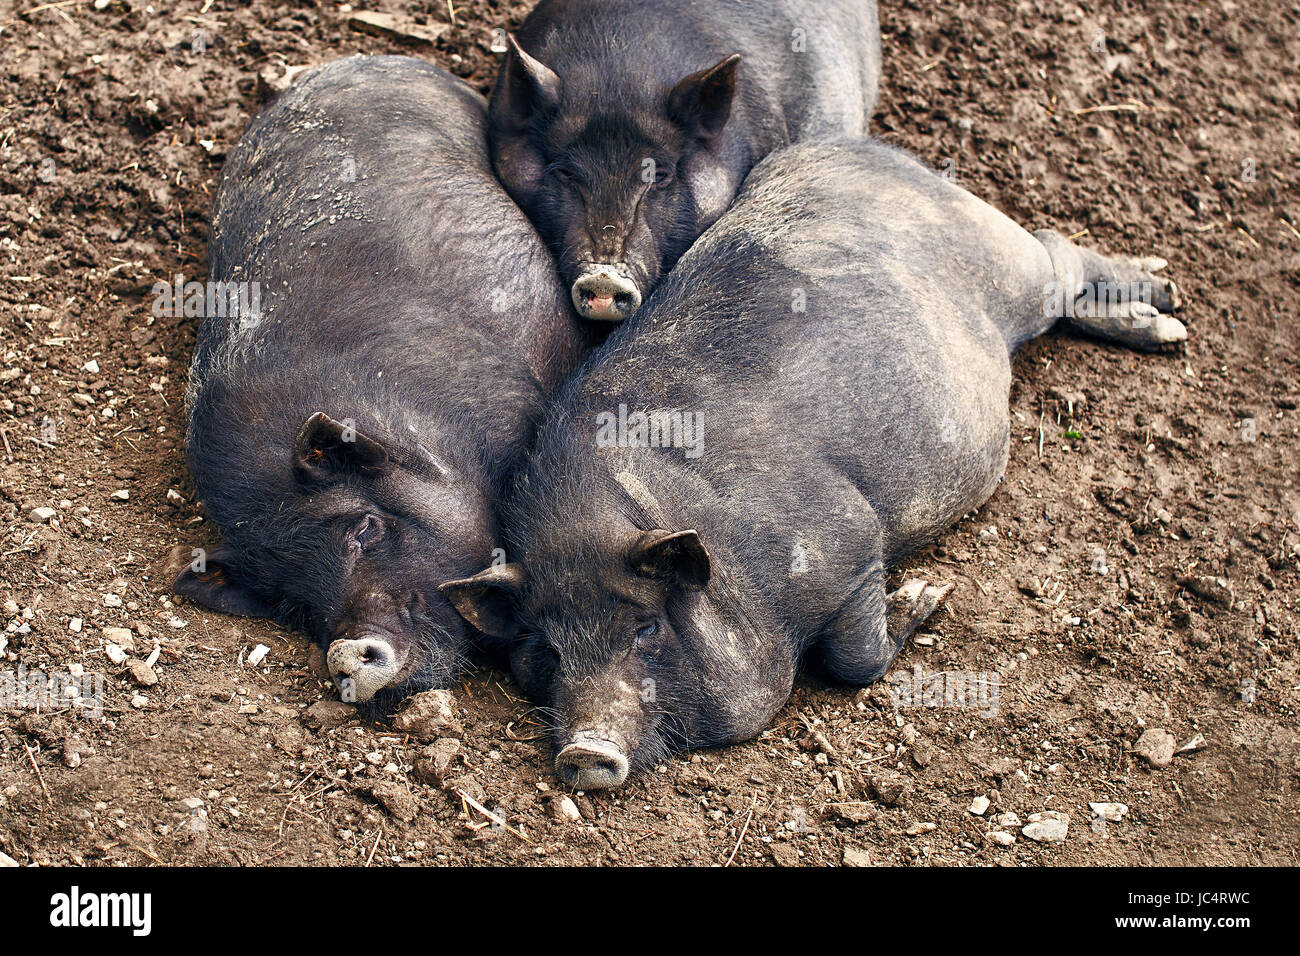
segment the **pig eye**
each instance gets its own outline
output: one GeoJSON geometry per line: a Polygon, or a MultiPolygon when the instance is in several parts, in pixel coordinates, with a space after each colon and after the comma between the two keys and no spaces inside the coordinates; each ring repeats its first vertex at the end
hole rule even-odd
{"type": "Polygon", "coordinates": [[[675,170],[672,164],[665,163],[661,163],[655,165],[654,184],[657,186],[662,186],[671,182],[675,176],[675,170]]]}
{"type": "Polygon", "coordinates": [[[351,534],[352,541],[363,550],[378,541],[383,536],[384,524],[382,520],[376,516],[368,514],[355,526],[351,534]]]}
{"type": "Polygon", "coordinates": [[[635,633],[635,641],[638,648],[642,647],[650,640],[659,633],[660,626],[658,620],[653,620],[639,627],[635,633]]]}
{"type": "Polygon", "coordinates": [[[552,166],[546,171],[560,182],[569,185],[574,184],[575,178],[570,170],[562,166],[552,166]]]}

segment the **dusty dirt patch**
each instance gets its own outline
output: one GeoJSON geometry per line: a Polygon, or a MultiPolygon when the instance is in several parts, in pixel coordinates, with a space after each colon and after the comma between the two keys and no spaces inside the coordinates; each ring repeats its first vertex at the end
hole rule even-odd
{"type": "MultiPolygon", "coordinates": [[[[456,689],[454,711],[429,740],[359,722],[318,676],[301,636],[170,601],[159,566],[173,549],[211,543],[183,463],[181,393],[197,320],[150,316],[152,283],[178,273],[202,279],[210,202],[224,153],[287,70],[359,51],[424,55],[485,88],[495,63],[491,31],[517,23],[524,7],[476,1],[458,7],[454,26],[440,2],[372,5],[440,37],[422,48],[355,31],[333,4],[80,2],[22,17],[0,2],[0,430],[0,593],[6,669],[84,670],[106,674],[103,723],[14,709],[0,714],[0,850],[22,863],[711,863],[998,864],[1297,863],[1300,843],[1296,584],[1300,567],[1297,340],[1300,8],[1293,4],[1103,2],[1095,14],[1046,0],[947,6],[891,0],[882,9],[887,71],[876,128],[1028,226],[1079,234],[1109,253],[1160,253],[1184,289],[1191,338],[1184,351],[1152,358],[1058,334],[1037,341],[1018,358],[1011,407],[1016,441],[1006,479],[992,501],[903,571],[959,586],[895,671],[999,674],[998,712],[903,706],[885,683],[862,693],[805,680],[771,729],[751,745],[676,757],[613,796],[560,794],[540,728],[508,677],[487,669],[456,689]],[[1147,730],[1198,744],[1162,766],[1132,749],[1147,730]],[[1069,816],[1063,842],[1034,842],[1015,826],[1046,810],[1069,816]],[[1090,803],[1125,803],[1119,820],[1095,822],[1090,803]],[[256,668],[243,662],[259,642],[271,650],[256,668]],[[470,801],[505,819],[495,826],[470,801]]],[[[1060,834],[1057,816],[1035,819],[1032,834],[1060,834]]]]}

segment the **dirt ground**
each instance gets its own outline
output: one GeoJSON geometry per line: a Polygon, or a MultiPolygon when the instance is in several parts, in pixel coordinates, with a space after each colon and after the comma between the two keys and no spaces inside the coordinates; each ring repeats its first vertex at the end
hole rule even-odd
{"type": "Polygon", "coordinates": [[[1039,339],[1018,358],[1011,404],[1014,444],[1005,482],[987,505],[898,572],[958,586],[893,672],[997,675],[997,709],[912,706],[885,682],[860,693],[805,679],[772,727],[752,744],[676,757],[616,793],[564,796],[538,723],[509,677],[486,668],[455,689],[455,719],[438,744],[358,720],[327,685],[302,636],[171,600],[160,567],[171,551],[213,543],[184,465],[182,392],[197,319],[151,316],[153,282],[178,274],[202,280],[209,211],[222,160],[250,117],[295,68],[358,52],[406,52],[431,59],[486,89],[496,62],[492,31],[517,24],[527,6],[474,0],[449,11],[444,1],[366,4],[436,38],[420,46],[354,30],[348,7],[308,0],[285,2],[74,0],[21,16],[39,0],[0,0],[0,598],[4,603],[0,668],[104,674],[103,720],[0,709],[0,852],[23,864],[817,864],[1006,865],[1295,864],[1300,861],[1300,723],[1297,719],[1300,541],[1297,290],[1300,285],[1300,5],[1286,0],[1205,3],[1099,0],[1090,12],[1050,0],[883,1],[885,76],[876,129],[1030,227],[1054,227],[1112,253],[1161,254],[1183,290],[1190,341],[1173,353],[1147,357],[1061,333],[1039,339]],[[1047,809],[1069,815],[1063,842],[1035,842],[1016,825],[1047,809]],[[1134,752],[1139,736],[1160,729],[1182,750],[1161,768],[1134,752]],[[1126,804],[1118,822],[1094,818],[1094,802],[1126,804]],[[246,657],[259,642],[271,650],[256,667],[246,657]]]}

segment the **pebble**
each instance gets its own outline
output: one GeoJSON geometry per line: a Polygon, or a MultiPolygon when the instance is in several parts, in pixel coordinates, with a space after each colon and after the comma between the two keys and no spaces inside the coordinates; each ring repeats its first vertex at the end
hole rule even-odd
{"type": "Polygon", "coordinates": [[[1030,815],[1028,824],[1023,827],[1021,831],[1022,835],[1037,842],[1063,842],[1067,835],[1069,816],[1057,811],[1043,811],[1030,815]]]}
{"type": "Polygon", "coordinates": [[[93,754],[93,749],[81,738],[72,736],[65,739],[62,750],[62,758],[65,765],[74,769],[80,765],[82,761],[83,754],[93,754]]]}
{"type": "Polygon", "coordinates": [[[1159,768],[1167,767],[1172,761],[1175,751],[1176,739],[1173,735],[1161,728],[1149,728],[1138,739],[1134,747],[1134,752],[1149,763],[1152,767],[1159,768]]]}
{"type": "Polygon", "coordinates": [[[135,694],[130,701],[131,706],[136,709],[142,709],[148,706],[148,698],[139,694],[135,694]]]}
{"type": "Polygon", "coordinates": [[[4,853],[0,851],[0,868],[15,868],[21,866],[16,860],[4,853]]]}
{"type": "Polygon", "coordinates": [[[988,832],[985,836],[986,840],[1004,847],[1013,845],[1016,841],[1015,836],[1008,832],[999,830],[988,832]]]}
{"type": "Polygon", "coordinates": [[[129,490],[125,489],[118,489],[110,494],[110,499],[118,501],[125,501],[129,500],[130,496],[129,490]]]}
{"type": "Polygon", "coordinates": [[[53,507],[45,506],[34,508],[30,513],[30,517],[33,522],[40,523],[46,523],[57,515],[57,511],[53,507]]]}
{"type": "Polygon", "coordinates": [[[254,667],[258,666],[266,657],[270,650],[268,646],[261,644],[257,644],[247,657],[247,664],[254,667]]]}
{"type": "Polygon", "coordinates": [[[918,822],[908,827],[905,833],[909,836],[916,836],[935,831],[937,828],[937,824],[930,822],[918,822]]]}
{"type": "Polygon", "coordinates": [[[989,808],[991,802],[986,796],[977,796],[972,801],[968,809],[969,812],[978,816],[982,816],[989,808]]]}
{"type": "Polygon", "coordinates": [[[558,800],[554,802],[556,814],[558,818],[570,823],[578,823],[581,819],[581,814],[576,804],[569,796],[565,795],[558,800]]]}
{"type": "Polygon", "coordinates": [[[205,806],[202,798],[195,796],[190,796],[182,799],[178,801],[178,806],[183,810],[190,813],[194,813],[205,806]]]}
{"type": "Polygon", "coordinates": [[[1128,811],[1128,806],[1122,803],[1100,802],[1092,802],[1088,805],[1096,816],[1108,822],[1119,822],[1128,811]]]}
{"type": "Polygon", "coordinates": [[[843,854],[843,865],[847,867],[871,867],[871,862],[869,853],[865,850],[852,847],[845,847],[843,854]]]}
{"type": "Polygon", "coordinates": [[[1012,812],[1007,812],[997,816],[995,822],[997,826],[1004,829],[1019,828],[1022,826],[1022,822],[1016,813],[1012,812]]]}
{"type": "Polygon", "coordinates": [[[123,664],[129,658],[126,653],[119,645],[112,643],[105,644],[105,654],[114,665],[119,666],[123,664]]]}
{"type": "Polygon", "coordinates": [[[110,592],[104,595],[103,602],[107,607],[121,607],[123,603],[121,598],[119,595],[110,592]]]}
{"type": "Polygon", "coordinates": [[[158,683],[158,678],[152,668],[142,661],[132,661],[128,666],[128,671],[133,679],[138,685],[146,687],[153,686],[158,683]]]}
{"type": "Polygon", "coordinates": [[[1067,823],[1057,820],[1047,820],[1026,825],[1021,831],[1022,835],[1037,842],[1061,842],[1065,840],[1068,827],[1067,823]]]}
{"type": "Polygon", "coordinates": [[[129,629],[122,627],[108,627],[102,629],[101,633],[105,641],[112,643],[125,650],[130,651],[135,651],[134,636],[129,629]]]}
{"type": "Polygon", "coordinates": [[[70,618],[69,625],[69,630],[73,633],[80,633],[83,626],[83,619],[79,617],[70,618]]]}

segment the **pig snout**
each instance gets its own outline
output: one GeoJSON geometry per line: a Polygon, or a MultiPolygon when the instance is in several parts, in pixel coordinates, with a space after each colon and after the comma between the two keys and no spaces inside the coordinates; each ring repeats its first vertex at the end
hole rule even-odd
{"type": "Polygon", "coordinates": [[[594,263],[586,266],[573,283],[571,290],[572,301],[579,314],[588,319],[610,321],[620,321],[631,316],[641,306],[642,296],[636,283],[631,277],[629,268],[623,263],[612,264],[594,263]]]}
{"type": "Polygon", "coordinates": [[[329,672],[339,688],[343,700],[357,703],[369,700],[382,689],[392,683],[402,669],[403,659],[394,646],[382,637],[370,636],[365,638],[336,640],[330,644],[326,658],[329,672]]]}
{"type": "Polygon", "coordinates": [[[589,734],[577,734],[558,754],[556,760],[557,773],[566,785],[581,790],[610,789],[621,786],[628,776],[629,762],[621,747],[611,741],[589,734]]]}

